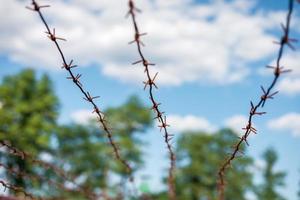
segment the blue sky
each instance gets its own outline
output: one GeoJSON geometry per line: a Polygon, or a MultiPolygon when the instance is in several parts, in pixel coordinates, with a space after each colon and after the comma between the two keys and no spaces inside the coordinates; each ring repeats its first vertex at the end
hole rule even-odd
{"type": "MultiPolygon", "coordinates": [[[[265,65],[272,63],[276,57],[278,47],[271,42],[281,35],[280,23],[285,19],[287,1],[280,0],[248,1],[244,0],[220,1],[180,1],[144,0],[137,3],[144,12],[138,16],[139,27],[149,34],[143,39],[146,44],[145,55],[158,66],[151,68],[152,72],[159,71],[158,82],[159,90],[155,91],[155,95],[162,104],[162,108],[167,114],[172,131],[176,134],[188,129],[213,131],[226,126],[240,130],[245,123],[251,100],[257,102],[261,93],[259,86],[269,84],[272,79],[272,72],[264,69],[265,65]]],[[[68,58],[73,58],[81,67],[77,71],[83,74],[82,82],[91,93],[100,96],[99,105],[103,108],[120,105],[131,95],[137,95],[150,107],[147,94],[143,89],[142,81],[144,77],[142,66],[130,66],[138,57],[135,46],[126,45],[133,37],[132,26],[129,20],[123,19],[127,9],[126,1],[116,3],[108,0],[91,0],[88,5],[85,0],[62,1],[56,0],[51,3],[52,7],[45,12],[46,16],[57,29],[57,33],[67,38],[68,42],[62,44],[68,58]]],[[[80,93],[66,77],[66,73],[60,68],[61,62],[55,50],[43,33],[44,29],[35,13],[25,10],[26,1],[11,0],[0,6],[0,25],[3,29],[0,34],[0,78],[17,72],[29,66],[37,70],[38,74],[47,73],[52,78],[56,92],[61,102],[61,110],[60,123],[66,123],[72,120],[83,123],[90,118],[90,106],[83,101],[80,93]]],[[[283,192],[289,200],[296,200],[296,193],[300,175],[300,158],[298,153],[300,149],[300,78],[299,51],[293,52],[287,49],[282,64],[294,70],[280,79],[277,88],[281,91],[274,100],[269,101],[264,109],[268,114],[257,118],[254,122],[260,133],[250,139],[249,153],[255,158],[258,167],[262,167],[261,155],[267,147],[274,147],[278,153],[280,158],[276,168],[287,172],[286,187],[283,192]]],[[[146,167],[141,174],[149,174],[151,188],[156,190],[169,160],[160,152],[165,152],[165,147],[158,129],[152,128],[145,138],[150,144],[146,147],[148,156],[146,167]]],[[[300,26],[299,5],[295,5],[295,12],[293,16],[292,33],[293,38],[299,38],[300,26]]],[[[298,50],[300,46],[296,44],[298,50]]]]}

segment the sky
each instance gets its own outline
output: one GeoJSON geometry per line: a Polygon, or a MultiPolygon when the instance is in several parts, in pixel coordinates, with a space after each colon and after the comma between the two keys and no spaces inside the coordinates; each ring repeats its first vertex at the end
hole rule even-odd
{"type": "MultiPolygon", "coordinates": [[[[264,66],[274,64],[279,47],[272,42],[278,41],[283,32],[279,24],[285,21],[287,0],[232,0],[228,1],[216,0],[187,1],[175,0],[145,0],[135,2],[142,12],[136,16],[141,32],[146,32],[143,41],[146,45],[143,49],[147,58],[157,65],[150,68],[152,76],[158,71],[157,84],[159,89],[155,91],[155,95],[166,113],[171,132],[178,135],[188,130],[202,130],[213,132],[223,127],[230,127],[242,134],[241,128],[245,126],[250,106],[250,100],[257,102],[261,95],[260,85],[269,86],[274,74],[264,66]]],[[[50,3],[52,7],[43,10],[46,18],[56,30],[57,35],[66,38],[67,42],[60,42],[68,60],[73,59],[80,67],[75,71],[83,74],[82,81],[87,90],[96,95],[100,95],[99,105],[102,109],[123,104],[132,95],[137,95],[150,107],[147,94],[142,83],[145,78],[142,66],[130,64],[139,59],[135,45],[127,45],[133,38],[133,29],[130,19],[125,18],[128,9],[126,0],[119,1],[107,0],[62,0],[40,1],[50,3]]],[[[60,123],[67,123],[71,121],[84,124],[91,116],[91,107],[83,101],[78,89],[66,78],[67,74],[61,67],[61,61],[53,45],[44,33],[45,29],[36,14],[24,8],[31,2],[19,0],[0,1],[0,80],[5,76],[15,74],[26,68],[33,68],[40,74],[47,73],[53,81],[53,85],[61,103],[60,123]]],[[[280,91],[276,98],[267,102],[264,111],[268,114],[255,118],[254,122],[259,134],[250,137],[248,151],[255,159],[256,166],[254,170],[257,174],[264,165],[261,156],[267,147],[273,147],[280,157],[275,169],[287,171],[286,186],[282,191],[287,199],[296,200],[296,193],[300,176],[300,105],[300,55],[298,42],[295,52],[287,48],[284,54],[282,65],[294,71],[281,77],[275,89],[280,91]]],[[[157,127],[152,127],[144,138],[149,143],[145,148],[147,160],[139,177],[148,176],[151,189],[158,190],[161,186],[161,177],[165,175],[168,162],[162,136],[157,127]]],[[[296,4],[294,13],[292,17],[291,34],[293,38],[300,38],[300,4],[296,4]]]]}

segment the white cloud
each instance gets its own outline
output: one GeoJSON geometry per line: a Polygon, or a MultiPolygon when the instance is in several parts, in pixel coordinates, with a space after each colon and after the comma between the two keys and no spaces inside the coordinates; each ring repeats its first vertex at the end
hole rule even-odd
{"type": "Polygon", "coordinates": [[[260,159],[255,159],[254,166],[255,166],[257,170],[263,170],[266,166],[266,162],[264,160],[260,159]]]}
{"type": "Polygon", "coordinates": [[[262,171],[266,166],[266,162],[263,160],[259,158],[255,158],[257,159],[254,159],[254,164],[248,167],[248,169],[251,173],[256,174],[262,171]]]}
{"type": "Polygon", "coordinates": [[[236,132],[238,134],[242,134],[242,128],[244,128],[247,124],[248,119],[247,116],[243,115],[235,115],[226,119],[224,123],[226,127],[230,128],[236,132]]]}
{"type": "Polygon", "coordinates": [[[293,95],[300,94],[300,78],[296,78],[294,79],[290,78],[286,78],[281,81],[280,82],[277,87],[280,92],[281,90],[281,92],[289,95],[293,95]]]}
{"type": "MultiPolygon", "coordinates": [[[[290,96],[299,95],[300,93],[300,58],[300,53],[298,52],[289,52],[288,54],[284,56],[281,60],[281,66],[282,66],[286,69],[292,70],[290,71],[292,72],[282,74],[277,86],[276,85],[276,90],[279,90],[281,94],[285,94],[290,96]]],[[[263,68],[259,70],[259,74],[264,76],[269,75],[273,75],[273,72],[266,68],[263,68]]],[[[271,61],[268,65],[275,66],[276,60],[271,61]]]]}
{"type": "Polygon", "coordinates": [[[71,114],[71,119],[76,123],[83,125],[87,125],[92,120],[96,120],[96,116],[89,110],[87,110],[81,109],[83,110],[78,110],[72,113],[71,114]]]}
{"type": "Polygon", "coordinates": [[[246,195],[246,199],[249,200],[258,200],[257,196],[252,192],[248,192],[247,190],[246,195]]]}
{"type": "Polygon", "coordinates": [[[54,159],[53,155],[52,155],[48,153],[43,152],[43,154],[42,152],[39,156],[40,159],[44,161],[49,163],[53,161],[54,159]]]}
{"type": "Polygon", "coordinates": [[[300,113],[289,113],[280,117],[269,121],[267,125],[268,125],[269,128],[275,131],[285,131],[290,133],[295,136],[299,137],[300,135],[300,113]]]}
{"type": "MultiPolygon", "coordinates": [[[[192,3],[192,0],[186,1],[175,0],[169,1],[154,0],[156,1],[144,0],[146,1],[137,1],[138,7],[142,9],[143,13],[138,15],[138,21],[141,29],[149,34],[144,40],[146,44],[145,55],[158,65],[152,71],[159,71],[159,80],[161,85],[178,85],[189,82],[201,82],[218,84],[238,82],[248,75],[249,69],[245,66],[274,54],[274,48],[271,41],[275,39],[267,30],[278,27],[278,19],[285,20],[281,12],[258,12],[254,15],[249,12],[253,6],[248,0],[230,2],[216,1],[210,4],[200,5],[192,3]]],[[[90,0],[88,4],[83,0],[64,1],[60,0],[52,0],[51,7],[43,10],[47,18],[56,29],[59,36],[65,36],[68,42],[61,44],[68,58],[73,58],[77,64],[84,66],[93,64],[101,67],[103,73],[114,78],[128,82],[140,83],[143,75],[133,71],[137,68],[143,68],[139,66],[131,68],[130,63],[138,59],[135,46],[128,46],[127,42],[133,38],[132,24],[129,19],[125,20],[124,16],[127,11],[127,2],[119,3],[109,0],[90,0]]],[[[0,6],[0,24],[1,28],[0,37],[0,54],[8,56],[12,60],[23,65],[28,65],[50,69],[58,69],[61,62],[54,47],[43,34],[44,28],[35,13],[24,9],[24,1],[10,0],[0,6]]]]}
{"type": "Polygon", "coordinates": [[[290,69],[293,70],[289,73],[283,75],[283,79],[279,82],[277,89],[281,91],[279,92],[289,95],[299,95],[300,93],[300,78],[299,80],[300,74],[300,53],[298,52],[291,52],[283,58],[282,63],[282,64],[286,69],[290,69]]]}
{"type": "Polygon", "coordinates": [[[210,133],[216,130],[216,127],[213,125],[206,119],[202,117],[199,117],[191,115],[182,116],[178,115],[168,115],[167,119],[167,123],[171,126],[170,127],[173,131],[181,133],[185,131],[206,131],[210,133]]]}

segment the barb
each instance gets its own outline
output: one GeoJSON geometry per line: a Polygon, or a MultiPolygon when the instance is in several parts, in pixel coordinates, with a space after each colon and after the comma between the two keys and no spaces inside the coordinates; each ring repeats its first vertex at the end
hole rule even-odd
{"type": "MultiPolygon", "coordinates": [[[[95,199],[95,194],[92,192],[88,190],[82,188],[76,183],[75,179],[68,174],[62,169],[61,169],[56,166],[46,162],[33,158],[29,153],[22,151],[15,147],[10,144],[10,142],[6,141],[0,141],[0,148],[2,147],[6,147],[7,151],[6,152],[10,154],[18,157],[23,160],[31,161],[33,164],[37,164],[45,169],[51,169],[57,176],[62,178],[64,182],[69,182],[73,184],[77,189],[76,190],[90,199],[95,199]]],[[[50,185],[54,185],[64,190],[71,190],[67,188],[62,184],[58,183],[57,183],[51,180],[46,179],[42,177],[27,174],[24,172],[16,171],[15,169],[11,168],[8,167],[1,163],[0,162],[0,166],[13,174],[18,175],[16,176],[27,178],[38,181],[44,181],[48,183],[50,185]]]]}
{"type": "Polygon", "coordinates": [[[11,174],[13,174],[21,178],[37,181],[35,182],[44,182],[48,184],[50,186],[54,186],[58,189],[60,189],[67,192],[76,192],[80,193],[84,196],[91,200],[97,199],[96,198],[94,194],[87,193],[87,191],[80,189],[82,188],[73,189],[67,188],[64,184],[56,182],[47,178],[34,175],[27,174],[26,172],[17,170],[11,167],[9,167],[1,163],[0,162],[0,167],[4,169],[11,174]]]}
{"type": "Polygon", "coordinates": [[[132,63],[133,65],[141,63],[144,68],[144,72],[147,78],[144,82],[144,90],[149,87],[149,98],[152,104],[152,109],[156,115],[155,119],[157,119],[159,124],[160,131],[164,131],[164,140],[166,144],[169,154],[170,163],[168,181],[168,187],[169,187],[168,191],[169,199],[174,200],[176,199],[175,182],[174,173],[176,165],[176,158],[172,148],[171,141],[174,135],[169,134],[167,127],[169,126],[167,123],[166,117],[163,112],[161,112],[159,107],[161,104],[156,101],[153,92],[154,88],[158,89],[157,84],[156,86],[155,80],[158,74],[157,72],[153,77],[150,75],[149,66],[153,66],[156,64],[151,63],[147,60],[143,54],[142,50],[142,46],[145,44],[141,40],[141,36],[147,35],[144,33],[140,33],[137,23],[136,18],[136,13],[142,11],[135,7],[133,0],[129,0],[128,5],[129,3],[129,10],[126,16],[131,16],[135,32],[133,41],[129,42],[129,44],[135,43],[137,47],[138,52],[140,59],[137,61],[132,63]]]}
{"type": "Polygon", "coordinates": [[[273,99],[278,92],[279,91],[273,92],[272,91],[281,74],[291,71],[285,69],[281,65],[281,60],[285,46],[287,46],[294,50],[292,43],[298,41],[289,37],[290,27],[291,16],[293,11],[294,0],[289,0],[288,13],[286,19],[286,25],[281,24],[283,31],[283,35],[280,41],[275,43],[280,45],[278,55],[276,61],[276,66],[267,66],[267,68],[271,68],[273,70],[274,76],[273,80],[267,89],[261,86],[262,94],[258,103],[254,106],[253,102],[250,102],[251,109],[250,107],[248,122],[246,126],[243,130],[245,130],[244,134],[236,144],[234,145],[232,154],[226,159],[224,163],[221,167],[218,172],[218,184],[219,200],[224,200],[225,184],[225,176],[226,170],[230,167],[232,162],[241,152],[241,146],[244,142],[247,145],[249,145],[247,140],[249,135],[252,133],[257,134],[257,130],[253,126],[253,117],[256,115],[262,115],[267,112],[260,112],[257,110],[261,107],[263,107],[268,99],[273,99]]]}
{"type": "Polygon", "coordinates": [[[36,159],[29,154],[29,153],[22,151],[15,147],[11,145],[9,141],[0,141],[0,148],[2,147],[6,147],[8,151],[6,152],[12,155],[16,156],[23,160],[25,160],[25,159],[46,169],[50,169],[54,171],[58,176],[63,178],[66,181],[70,181],[69,175],[67,175],[65,171],[49,163],[36,159]]]}
{"type": "Polygon", "coordinates": [[[113,138],[110,128],[108,126],[103,113],[94,101],[96,97],[92,97],[89,92],[84,89],[82,83],[80,82],[81,74],[75,74],[72,70],[78,65],[73,65],[73,60],[72,60],[68,63],[64,54],[58,42],[58,40],[66,41],[65,39],[57,36],[54,28],[52,32],[41,11],[42,7],[43,8],[51,7],[48,5],[40,5],[35,1],[37,0],[32,0],[32,7],[26,7],[29,9],[38,13],[41,20],[45,26],[47,30],[46,32],[47,36],[55,45],[60,55],[64,65],[61,67],[67,71],[69,75],[68,79],[72,80],[84,96],[84,99],[91,104],[93,108],[93,113],[97,114],[98,121],[102,127],[105,132],[111,146],[112,146],[114,154],[117,160],[118,160],[123,164],[126,169],[127,173],[129,174],[131,182],[133,180],[132,173],[132,169],[129,164],[126,160],[122,158],[117,145],[113,138]]]}
{"type": "Polygon", "coordinates": [[[0,184],[4,187],[4,191],[6,191],[6,189],[8,189],[14,191],[18,193],[22,193],[25,197],[25,198],[29,198],[33,200],[44,200],[43,198],[39,197],[35,197],[33,194],[26,191],[21,187],[16,186],[2,180],[0,180],[0,184]]]}

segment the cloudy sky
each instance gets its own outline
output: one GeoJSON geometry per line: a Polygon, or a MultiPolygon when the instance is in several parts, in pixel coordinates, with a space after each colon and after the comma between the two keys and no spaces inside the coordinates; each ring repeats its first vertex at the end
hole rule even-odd
{"type": "MultiPolygon", "coordinates": [[[[251,100],[257,102],[261,94],[260,85],[268,85],[272,78],[272,72],[265,69],[266,65],[274,63],[279,48],[273,43],[283,34],[279,24],[285,20],[287,0],[233,0],[229,1],[215,0],[139,0],[136,5],[144,11],[137,16],[141,31],[149,33],[143,38],[145,56],[157,65],[150,68],[152,74],[159,72],[157,83],[160,89],[154,92],[168,117],[172,132],[179,134],[187,130],[203,130],[212,132],[222,127],[230,127],[240,133],[245,123],[251,100]]],[[[125,18],[127,10],[127,1],[100,0],[57,0],[44,1],[51,4],[51,8],[43,10],[52,27],[56,28],[56,34],[68,40],[61,43],[68,59],[73,59],[80,67],[77,71],[83,74],[82,82],[90,92],[102,96],[98,104],[103,108],[120,105],[131,95],[136,94],[149,106],[147,93],[143,91],[142,82],[145,78],[142,66],[130,64],[139,59],[135,47],[127,44],[134,38],[131,21],[125,18]]],[[[0,79],[28,67],[36,69],[39,74],[46,73],[53,79],[56,92],[61,101],[60,123],[72,122],[85,123],[90,117],[91,107],[81,100],[81,95],[71,82],[65,79],[66,74],[61,68],[61,61],[54,47],[44,34],[45,29],[36,14],[24,8],[30,1],[8,0],[0,2],[0,79]]],[[[300,52],[287,49],[281,64],[294,71],[281,77],[276,88],[281,91],[276,98],[267,103],[265,110],[268,114],[254,120],[260,134],[250,138],[249,153],[256,158],[257,163],[261,163],[260,156],[267,147],[272,146],[279,152],[280,160],[276,168],[288,172],[284,194],[290,200],[294,200],[299,179],[300,159],[297,153],[300,149],[300,52]]],[[[158,129],[152,128],[147,135],[149,163],[157,163],[157,166],[146,167],[143,174],[150,175],[151,187],[155,190],[169,162],[161,152],[166,152],[158,129]]],[[[300,6],[296,4],[292,24],[292,37],[300,38],[300,6]]],[[[295,44],[296,49],[300,49],[300,45],[295,44]]]]}

